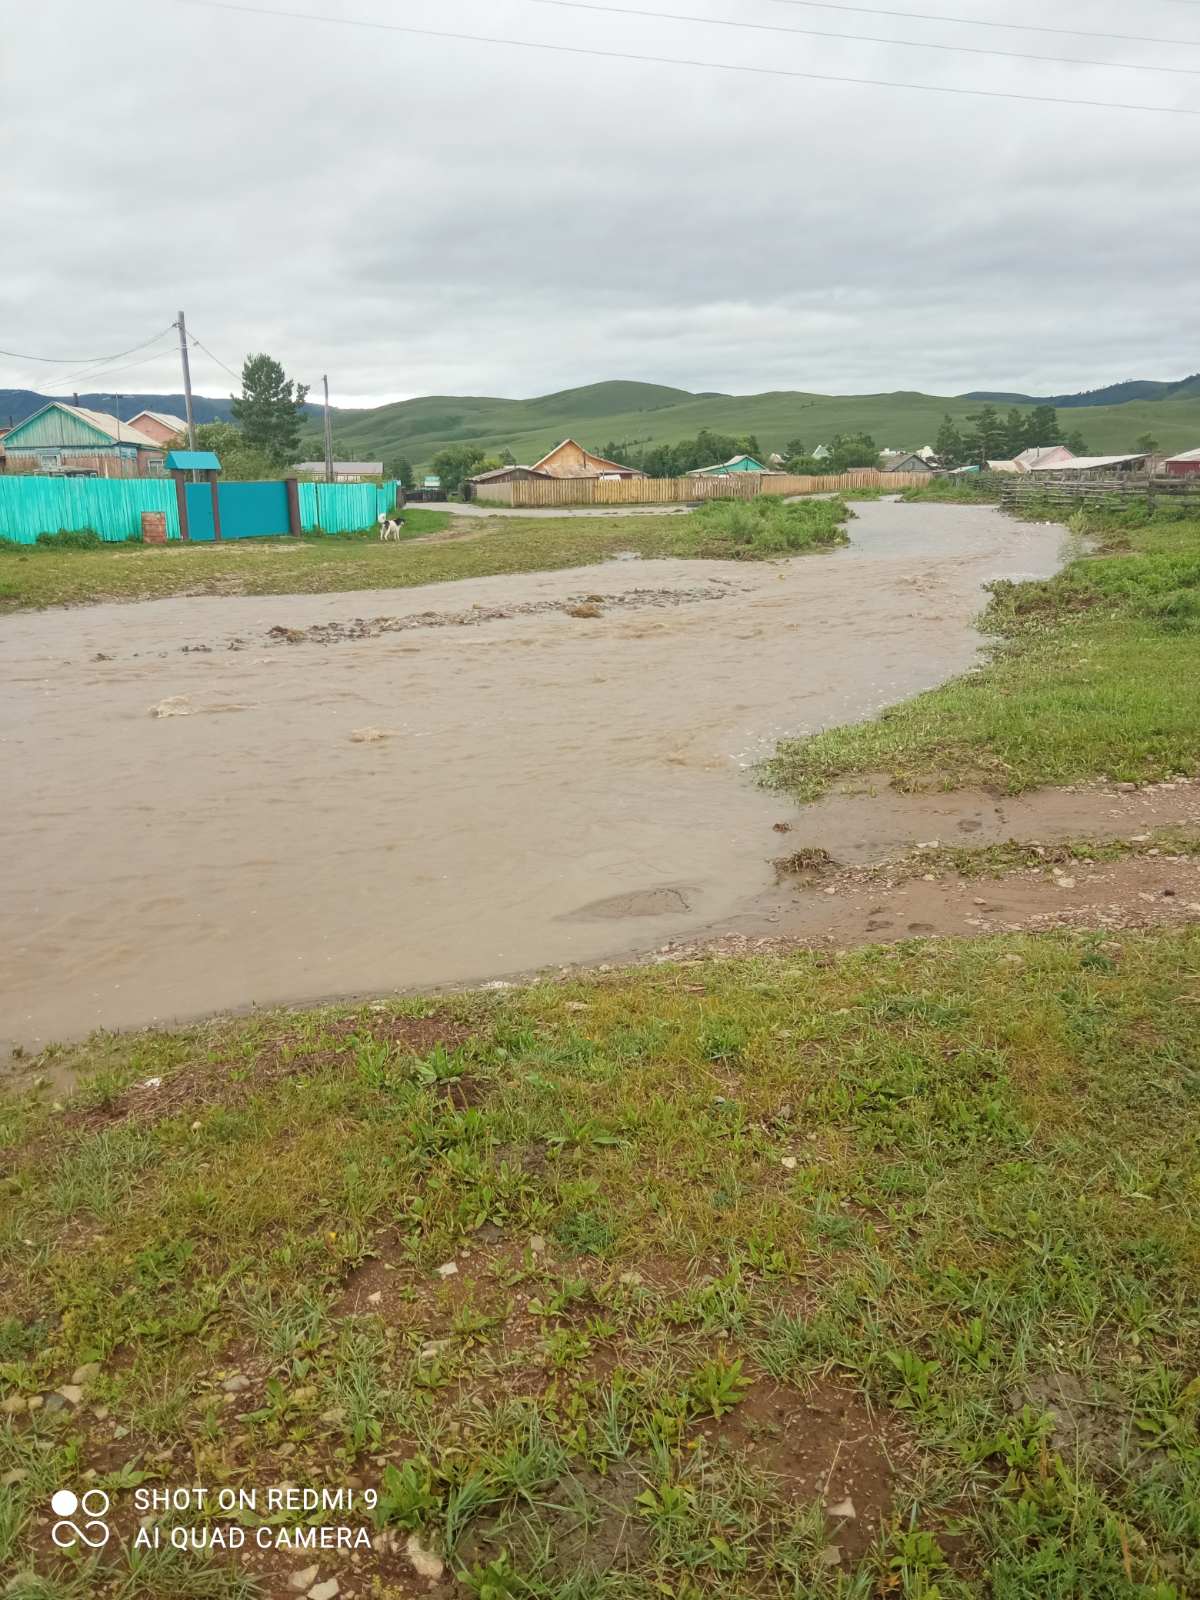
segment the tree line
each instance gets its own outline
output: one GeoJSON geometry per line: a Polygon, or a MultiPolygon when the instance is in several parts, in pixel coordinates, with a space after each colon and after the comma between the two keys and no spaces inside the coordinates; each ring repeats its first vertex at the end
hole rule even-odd
{"type": "Polygon", "coordinates": [[[968,415],[966,428],[960,428],[948,414],[944,416],[934,443],[935,452],[941,466],[985,465],[991,459],[1011,459],[1028,448],[1064,445],[1077,455],[1088,455],[1088,448],[1080,430],[1064,432],[1054,406],[1041,405],[1026,414],[1013,406],[1004,416],[992,404],[985,404],[979,411],[968,415]]]}

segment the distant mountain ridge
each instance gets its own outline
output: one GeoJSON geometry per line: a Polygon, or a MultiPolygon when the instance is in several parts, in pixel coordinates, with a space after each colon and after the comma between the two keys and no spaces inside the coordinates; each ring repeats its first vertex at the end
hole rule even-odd
{"type": "Polygon", "coordinates": [[[960,397],[972,401],[1034,406],[1049,405],[1065,409],[1124,404],[1133,401],[1155,401],[1200,398],[1200,374],[1194,374],[1177,382],[1162,382],[1150,380],[1128,380],[1098,389],[1072,394],[1036,397],[1020,393],[975,391],[960,397]]]}
{"type": "MultiPolygon", "coordinates": [[[[0,389],[0,427],[7,427],[10,421],[20,422],[54,400],[75,403],[74,396],[53,396],[26,389],[0,389]]],[[[151,410],[181,417],[185,415],[185,398],[183,394],[141,394],[123,393],[120,397],[121,419],[129,421],[144,410],[151,410]]],[[[193,395],[193,412],[196,423],[231,420],[231,400],[193,395]]],[[[113,393],[83,393],[78,393],[78,404],[84,408],[115,415],[117,400],[113,393]]],[[[319,414],[320,407],[310,404],[306,408],[310,416],[319,414]]]]}

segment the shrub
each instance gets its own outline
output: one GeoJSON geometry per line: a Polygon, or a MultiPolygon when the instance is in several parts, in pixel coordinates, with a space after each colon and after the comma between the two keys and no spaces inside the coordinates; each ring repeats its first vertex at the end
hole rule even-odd
{"type": "Polygon", "coordinates": [[[760,557],[848,543],[848,537],[842,525],[851,514],[843,500],[812,500],[790,503],[777,499],[762,497],[746,501],[709,501],[696,515],[703,529],[714,536],[714,554],[737,554],[760,557]]]}
{"type": "Polygon", "coordinates": [[[101,547],[104,541],[94,529],[88,528],[60,529],[56,532],[43,531],[37,535],[37,545],[55,549],[91,550],[101,547]]]}

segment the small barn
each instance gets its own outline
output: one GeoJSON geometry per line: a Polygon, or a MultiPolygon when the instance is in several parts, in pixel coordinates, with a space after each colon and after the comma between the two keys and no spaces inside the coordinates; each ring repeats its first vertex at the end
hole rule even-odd
{"type": "Polygon", "coordinates": [[[1200,475],[1200,447],[1168,458],[1164,461],[1164,470],[1167,475],[1173,477],[1184,477],[1194,475],[1200,475]]]}
{"type": "Polygon", "coordinates": [[[5,439],[8,473],[110,478],[142,478],[163,475],[163,452],[157,442],[114,416],[53,400],[12,428],[5,439]]]}
{"type": "Polygon", "coordinates": [[[917,452],[891,452],[880,458],[879,471],[890,473],[927,473],[929,469],[928,462],[917,452]]]}
{"type": "Polygon", "coordinates": [[[467,499],[472,499],[481,495],[486,498],[488,491],[496,485],[547,478],[552,475],[526,465],[511,464],[485,472],[476,474],[466,480],[464,487],[467,499]]]}
{"type": "Polygon", "coordinates": [[[573,439],[567,438],[529,468],[531,474],[556,478],[572,478],[641,479],[646,477],[645,473],[587,451],[573,439]]]}
{"type": "Polygon", "coordinates": [[[1033,476],[1060,476],[1084,479],[1120,476],[1147,472],[1149,456],[1145,453],[1126,455],[1096,456],[1071,456],[1065,463],[1046,460],[1036,462],[1028,469],[1033,476]]]}

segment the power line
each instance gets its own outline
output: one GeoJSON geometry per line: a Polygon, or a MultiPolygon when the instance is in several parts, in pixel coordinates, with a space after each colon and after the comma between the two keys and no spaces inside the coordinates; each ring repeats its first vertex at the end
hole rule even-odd
{"type": "Polygon", "coordinates": [[[907,11],[900,11],[837,3],[833,0],[775,0],[775,2],[816,9],[898,18],[902,20],[918,20],[979,26],[1014,31],[1044,33],[1070,37],[1113,40],[1139,44],[1159,44],[1175,47],[1179,46],[1200,47],[1200,40],[1164,39],[1138,35],[1128,35],[1050,27],[1043,25],[1005,22],[940,14],[930,14],[907,11]]]}
{"type": "Polygon", "coordinates": [[[162,360],[167,352],[156,348],[148,355],[142,356],[139,360],[115,367],[105,367],[101,368],[89,367],[64,376],[56,375],[53,380],[62,388],[74,388],[84,381],[93,386],[102,381],[106,381],[154,361],[162,360]]]}
{"type": "Polygon", "coordinates": [[[197,338],[189,332],[188,336],[192,344],[203,351],[212,360],[239,383],[241,382],[241,376],[215,355],[197,338]]]}
{"type": "Polygon", "coordinates": [[[617,6],[598,3],[594,0],[524,0],[529,3],[571,11],[590,11],[610,14],[781,34],[880,44],[896,47],[936,50],[946,52],[1114,69],[1200,76],[1200,69],[1158,65],[1046,56],[1034,53],[852,34],[788,26],[617,6]]]}
{"type": "Polygon", "coordinates": [[[55,358],[33,355],[25,355],[0,348],[0,354],[21,361],[29,361],[50,364],[66,365],[73,368],[81,368],[114,362],[145,348],[160,339],[174,327],[174,323],[142,343],[114,355],[91,358],[55,358]]]}
{"type": "Polygon", "coordinates": [[[812,72],[782,68],[671,57],[571,45],[456,32],[292,10],[276,10],[228,0],[174,0],[180,4],[278,19],[297,20],[374,31],[393,32],[407,35],[497,45],[510,48],[621,61],[703,69],[713,71],[871,87],[881,87],[962,97],[977,97],[1044,104],[1200,117],[1200,108],[1171,107],[928,84],[812,72]]]}

